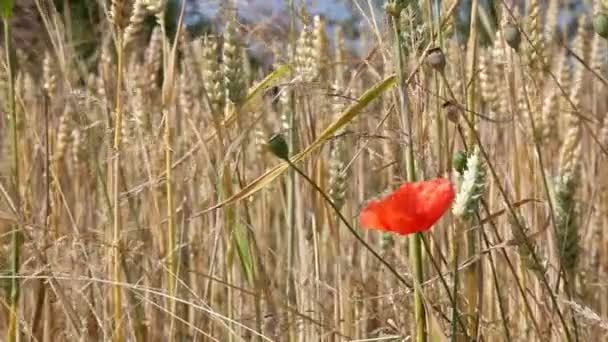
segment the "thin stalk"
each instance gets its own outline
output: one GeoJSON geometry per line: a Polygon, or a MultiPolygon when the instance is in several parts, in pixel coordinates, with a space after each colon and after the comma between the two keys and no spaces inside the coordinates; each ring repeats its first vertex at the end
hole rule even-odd
{"type": "MultiPolygon", "coordinates": [[[[252,267],[252,284],[256,292],[261,293],[265,293],[270,298],[270,296],[267,291],[263,284],[267,281],[267,276],[263,267],[260,261],[260,255],[258,243],[252,231],[247,230],[248,240],[249,238],[252,243],[251,253],[253,262],[252,267]]],[[[254,301],[254,307],[256,319],[256,327],[257,331],[262,332],[263,330],[262,297],[260,296],[255,296],[254,301]]],[[[246,204],[244,207],[244,211],[246,218],[247,226],[253,226],[253,221],[251,217],[249,208],[246,204]]],[[[269,299],[269,306],[273,307],[272,299],[269,299]]],[[[261,341],[264,339],[260,336],[256,340],[261,341]]],[[[242,181],[239,176],[239,182],[243,182],[242,181]]]]}
{"type": "MultiPolygon", "coordinates": [[[[289,169],[286,189],[287,195],[287,222],[288,228],[287,251],[287,277],[286,282],[287,298],[290,304],[297,307],[295,288],[295,281],[293,272],[295,265],[296,225],[296,216],[295,211],[296,207],[295,178],[295,173],[289,169]]],[[[287,89],[289,92],[289,112],[287,113],[289,125],[288,140],[288,147],[290,151],[295,151],[296,145],[295,115],[296,111],[295,95],[293,89],[287,89]]],[[[292,66],[295,61],[297,33],[296,32],[296,10],[294,0],[289,0],[288,4],[290,19],[289,38],[290,44],[289,59],[292,66]]],[[[293,329],[290,329],[290,340],[296,337],[293,329]]]]}
{"type": "MultiPolygon", "coordinates": [[[[479,0],[473,0],[471,9],[469,47],[469,53],[468,57],[470,77],[466,91],[467,97],[466,106],[468,111],[469,119],[472,124],[474,129],[475,124],[476,96],[476,83],[477,75],[476,71],[477,61],[477,20],[478,16],[479,0]]],[[[476,263],[466,270],[464,276],[465,286],[464,293],[467,303],[467,313],[470,319],[469,324],[469,336],[476,336],[478,328],[479,312],[477,311],[481,290],[479,286],[481,278],[481,262],[479,259],[476,263]]],[[[469,230],[466,234],[467,258],[472,258],[478,251],[478,244],[479,232],[475,230],[469,230]]],[[[468,146],[475,144],[472,132],[469,136],[468,146]]]]}
{"type": "MultiPolygon", "coordinates": [[[[344,284],[342,280],[342,263],[339,261],[342,257],[341,234],[340,234],[342,223],[340,222],[336,222],[336,227],[334,251],[335,255],[334,256],[338,262],[335,262],[336,282],[336,291],[334,299],[334,316],[335,324],[339,333],[351,334],[351,331],[345,331],[346,325],[344,314],[344,308],[343,299],[345,295],[342,293],[344,290],[344,284]]],[[[335,334],[336,338],[339,334],[335,334]]]]}
{"type": "MultiPolygon", "coordinates": [[[[134,309],[132,327],[136,342],[145,341],[147,333],[146,326],[144,322],[145,315],[143,306],[136,303],[136,298],[132,292],[127,295],[129,303],[134,309]]],[[[93,158],[98,179],[101,184],[102,194],[101,198],[105,203],[107,208],[113,208],[112,201],[108,192],[107,185],[102,175],[101,167],[98,158],[93,158]]],[[[120,266],[124,271],[126,283],[131,284],[134,276],[126,267],[125,255],[120,254],[120,266]]],[[[142,228],[137,217],[137,213],[132,198],[128,197],[129,210],[134,222],[139,232],[142,228]]],[[[119,169],[119,176],[123,191],[127,191],[129,187],[127,183],[124,167],[123,169],[122,164],[119,169]]],[[[114,125],[114,122],[110,116],[108,119],[108,125],[110,126],[114,125]]],[[[110,220],[114,223],[114,216],[113,212],[110,212],[110,220]]],[[[88,145],[90,150],[92,145],[92,144],[89,137],[88,145]]],[[[45,101],[49,102],[48,95],[45,95],[45,101]]],[[[46,216],[50,218],[51,213],[53,212],[49,210],[49,214],[46,216]]]]}
{"type": "MultiPolygon", "coordinates": [[[[426,238],[423,237],[421,240],[422,244],[425,249],[426,253],[430,256],[429,258],[438,278],[447,294],[449,300],[452,306],[452,308],[456,308],[455,297],[450,293],[450,289],[441,271],[440,264],[432,257],[431,252],[431,247],[426,238]]],[[[454,330],[457,323],[464,333],[467,340],[470,339],[466,333],[466,328],[464,324],[459,315],[452,315],[451,325],[454,330]]],[[[439,252],[440,257],[444,263],[448,264],[443,255],[439,252]]],[[[458,264],[454,271],[455,277],[457,274],[458,264]]],[[[451,336],[454,337],[454,335],[451,336]]]]}
{"type": "MultiPolygon", "coordinates": [[[[515,198],[521,198],[522,188],[522,182],[524,173],[522,173],[521,163],[524,147],[520,147],[518,143],[518,136],[516,120],[515,119],[511,125],[511,131],[513,142],[513,153],[512,160],[513,164],[512,169],[514,182],[513,183],[515,198]]],[[[521,79],[525,80],[522,68],[516,68],[513,59],[516,55],[510,54],[509,59],[509,63],[512,67],[509,73],[509,85],[511,99],[509,100],[513,103],[517,103],[514,84],[515,80],[515,69],[519,69],[521,79]]],[[[521,288],[527,288],[527,281],[526,271],[527,267],[521,259],[518,266],[520,276],[515,278],[521,288]]],[[[528,323],[527,316],[522,315],[518,321],[520,327],[525,327],[528,323]]],[[[520,65],[524,65],[521,56],[519,59],[520,65]]],[[[524,88],[523,94],[528,95],[524,88]]],[[[522,82],[522,86],[525,86],[525,82],[522,82]]],[[[525,293],[522,297],[525,301],[525,293]]],[[[529,104],[528,105],[528,110],[531,110],[529,104]]],[[[531,129],[534,133],[534,128],[531,129]]]]}
{"type": "MultiPolygon", "coordinates": [[[[452,295],[454,299],[452,302],[451,335],[451,341],[457,341],[457,333],[456,320],[460,321],[458,307],[458,279],[460,248],[460,244],[457,240],[458,235],[457,232],[462,231],[462,222],[459,220],[454,223],[450,233],[451,237],[453,273],[454,274],[453,283],[452,295]]],[[[445,89],[453,101],[458,102],[450,86],[444,71],[442,70],[439,75],[445,89]]],[[[460,125],[457,126],[457,127],[466,149],[466,141],[460,125]]],[[[450,160],[446,160],[446,169],[450,168],[450,160]]],[[[448,149],[448,157],[450,154],[448,145],[446,142],[446,146],[448,149]]],[[[463,333],[467,335],[466,329],[463,327],[463,333]]]]}
{"type": "MultiPolygon", "coordinates": [[[[503,326],[506,341],[512,341],[510,330],[507,323],[508,321],[503,302],[500,287],[501,289],[498,279],[494,259],[491,251],[488,255],[490,263],[494,285],[495,290],[498,301],[499,309],[501,317],[501,322],[503,326]]],[[[487,248],[490,248],[491,246],[489,239],[482,225],[479,229],[487,248]]],[[[476,216],[478,222],[482,222],[478,212],[477,211],[476,216]]]]}
{"type": "MultiPolygon", "coordinates": [[[[444,171],[443,142],[442,140],[443,136],[443,119],[441,115],[441,104],[439,100],[435,98],[435,121],[434,125],[435,131],[434,147],[435,157],[438,165],[437,175],[441,176],[444,171]]],[[[435,23],[433,13],[433,0],[426,0],[428,14],[427,19],[427,25],[431,28],[429,38],[432,40],[434,36],[435,23]]],[[[436,94],[440,94],[441,88],[441,83],[438,74],[433,72],[432,77],[433,86],[436,94]]],[[[437,36],[441,47],[443,48],[441,30],[439,30],[437,36]]],[[[430,256],[433,250],[434,250],[433,246],[426,251],[430,256]]],[[[437,13],[438,17],[440,18],[440,13],[437,13]]],[[[433,238],[431,242],[432,244],[435,240],[433,238]]],[[[435,248],[439,249],[440,245],[435,248]]],[[[440,270],[438,270],[439,274],[440,270]]]]}
{"type": "MultiPolygon", "coordinates": [[[[459,310],[458,301],[458,284],[459,278],[458,276],[459,264],[460,243],[454,240],[452,243],[453,261],[453,283],[452,296],[455,300],[452,302],[451,333],[451,342],[457,342],[457,330],[456,321],[460,316],[458,310],[459,310]]],[[[454,237],[456,240],[457,236],[456,232],[462,230],[461,223],[462,222],[458,221],[453,226],[454,237]]],[[[466,327],[462,330],[466,335],[466,327]]]]}
{"type": "Polygon", "coordinates": [[[113,217],[112,243],[110,246],[111,259],[112,279],[115,283],[112,294],[114,314],[113,320],[114,328],[114,340],[118,342],[124,341],[124,336],[121,328],[122,310],[122,296],[120,284],[121,282],[121,267],[120,244],[121,222],[119,181],[118,177],[120,170],[120,161],[122,128],[123,120],[123,106],[121,93],[123,74],[123,30],[118,28],[117,37],[117,69],[116,92],[116,116],[114,132],[113,153],[113,160],[111,176],[112,183],[113,217]]]}
{"type": "MultiPolygon", "coordinates": [[[[414,266],[414,275],[417,281],[421,284],[424,280],[422,260],[421,239],[423,234],[417,233],[409,237],[410,246],[410,258],[411,262],[414,266]]],[[[418,342],[426,342],[426,315],[422,296],[418,287],[416,287],[414,292],[416,324],[416,336],[418,342]]]]}
{"type": "MultiPolygon", "coordinates": [[[[49,97],[47,92],[45,91],[42,98],[43,104],[43,111],[44,133],[43,138],[45,150],[44,169],[45,181],[44,179],[45,192],[44,221],[43,244],[47,245],[47,233],[49,229],[49,222],[51,211],[51,202],[50,198],[51,194],[50,185],[51,180],[50,173],[50,149],[49,138],[50,134],[49,117],[49,97]]],[[[42,341],[44,338],[44,329],[45,325],[40,326],[48,298],[46,294],[46,288],[47,284],[43,281],[40,281],[37,302],[34,311],[32,322],[32,330],[35,339],[42,341]]],[[[50,320],[47,316],[44,321],[50,320]]]]}
{"type": "MultiPolygon", "coordinates": [[[[142,342],[146,341],[147,331],[147,327],[145,323],[145,314],[143,305],[139,303],[136,295],[132,292],[128,292],[127,297],[128,303],[134,310],[131,324],[131,328],[136,342],[142,342]]],[[[121,266],[124,270],[125,280],[127,284],[135,283],[138,276],[138,274],[129,270],[127,266],[125,255],[121,255],[121,266]]],[[[137,231],[144,231],[137,217],[137,210],[132,198],[128,197],[127,201],[129,206],[129,210],[130,216],[135,223],[137,231]]],[[[123,185],[123,191],[127,191],[129,188],[124,168],[121,166],[120,173],[120,179],[123,185]]]]}
{"type": "MultiPolygon", "coordinates": [[[[175,341],[181,329],[176,328],[176,319],[183,322],[183,318],[178,316],[176,296],[177,296],[177,286],[179,279],[179,275],[177,235],[174,213],[174,191],[173,184],[172,163],[173,151],[172,147],[171,116],[172,113],[171,106],[173,104],[174,80],[176,68],[176,52],[182,27],[185,5],[183,2],[180,13],[170,57],[167,45],[166,36],[163,36],[164,45],[163,53],[164,67],[163,90],[161,96],[161,103],[164,120],[164,132],[163,136],[165,151],[165,169],[166,181],[167,231],[166,247],[168,264],[167,283],[169,294],[169,312],[170,320],[169,341],[175,341]]],[[[165,14],[164,10],[159,13],[159,19],[162,31],[166,32],[165,14]]]]}
{"type": "MultiPolygon", "coordinates": [[[[13,72],[13,57],[14,55],[12,50],[10,17],[4,17],[3,21],[4,27],[4,38],[8,78],[8,108],[11,119],[12,155],[12,172],[14,188],[14,203],[17,215],[21,216],[20,189],[18,134],[16,109],[15,102],[15,84],[13,72]]],[[[17,224],[12,230],[11,235],[11,272],[12,276],[11,281],[10,304],[9,315],[9,326],[7,332],[7,340],[11,342],[17,339],[18,312],[19,291],[20,283],[18,277],[20,265],[20,257],[21,241],[20,237],[21,227],[20,219],[17,224]]]]}
{"type": "MultiPolygon", "coordinates": [[[[169,111],[165,109],[164,117],[165,117],[164,139],[165,149],[165,160],[167,203],[167,248],[168,272],[167,277],[169,294],[173,299],[176,293],[178,275],[177,268],[177,260],[175,251],[176,247],[176,232],[173,203],[174,192],[172,180],[172,154],[171,143],[172,139],[171,132],[171,123],[169,111]]],[[[176,300],[172,299],[170,301],[171,331],[173,332],[175,321],[176,300]]]]}
{"type": "MultiPolygon", "coordinates": [[[[406,145],[405,151],[407,180],[411,182],[416,181],[416,172],[414,163],[413,144],[413,131],[411,121],[411,114],[406,105],[407,98],[406,91],[407,86],[403,77],[405,71],[403,63],[402,51],[401,47],[403,42],[398,22],[398,18],[392,17],[392,24],[395,38],[394,47],[395,53],[398,84],[400,115],[401,113],[402,123],[408,138],[406,145]]],[[[424,279],[422,258],[421,241],[422,233],[417,233],[409,236],[409,244],[410,260],[413,265],[414,272],[414,276],[419,284],[423,283],[424,279]]],[[[416,334],[417,342],[426,342],[426,315],[422,296],[418,287],[415,287],[414,292],[416,327],[416,334]]]]}
{"type": "MultiPolygon", "coordinates": [[[[171,113],[165,92],[163,92],[162,105],[164,124],[163,140],[165,153],[165,168],[166,182],[165,180],[167,227],[166,231],[167,271],[166,278],[169,296],[169,311],[170,323],[169,337],[172,342],[175,336],[176,303],[175,298],[178,278],[176,246],[176,229],[174,217],[173,198],[174,197],[172,163],[172,148],[171,121],[170,117],[171,113]]],[[[167,60],[167,47],[163,52],[165,78],[164,82],[167,82],[168,74],[174,72],[168,69],[167,60]]],[[[161,20],[162,31],[165,32],[165,21],[161,20]]],[[[178,32],[174,44],[178,44],[178,32]]]]}

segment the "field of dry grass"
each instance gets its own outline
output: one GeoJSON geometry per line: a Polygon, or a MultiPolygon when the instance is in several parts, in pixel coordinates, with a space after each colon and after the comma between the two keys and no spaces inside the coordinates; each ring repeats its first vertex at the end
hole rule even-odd
{"type": "Polygon", "coordinates": [[[576,20],[570,37],[558,29],[558,16],[566,1],[528,0],[523,8],[495,1],[499,22],[495,28],[483,7],[473,0],[470,36],[464,41],[455,38],[456,0],[447,0],[431,15],[431,2],[388,1],[382,17],[365,16],[357,55],[345,41],[341,27],[330,37],[324,20],[290,6],[291,29],[279,39],[261,36],[265,28],[240,25],[234,10],[223,14],[224,27],[219,35],[195,36],[181,29],[175,38],[165,30],[163,0],[99,1],[107,15],[96,55],[84,61],[77,56],[68,26],[47,0],[35,1],[50,40],[39,71],[18,63],[24,52],[10,43],[11,28],[5,11],[0,87],[2,96],[0,186],[0,328],[4,341],[600,341],[608,339],[608,11],[607,0],[586,1],[590,9],[576,20]],[[423,233],[405,236],[359,227],[359,211],[370,200],[382,196],[405,182],[436,177],[451,178],[458,192],[452,207],[433,228],[423,233]],[[247,42],[258,39],[273,54],[272,69],[260,67],[248,58],[247,42]],[[276,132],[286,139],[294,168],[269,152],[267,142],[276,132]],[[152,32],[142,23],[145,17],[158,18],[152,32]]]}

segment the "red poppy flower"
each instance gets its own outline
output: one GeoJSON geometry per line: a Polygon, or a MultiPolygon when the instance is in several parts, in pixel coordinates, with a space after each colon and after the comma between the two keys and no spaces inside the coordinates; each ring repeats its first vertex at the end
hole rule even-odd
{"type": "Polygon", "coordinates": [[[368,228],[374,228],[404,234],[408,234],[427,230],[441,217],[450,206],[455,196],[454,188],[450,180],[440,178],[418,182],[406,183],[384,198],[376,201],[371,201],[362,211],[360,217],[361,225],[368,228]]]}

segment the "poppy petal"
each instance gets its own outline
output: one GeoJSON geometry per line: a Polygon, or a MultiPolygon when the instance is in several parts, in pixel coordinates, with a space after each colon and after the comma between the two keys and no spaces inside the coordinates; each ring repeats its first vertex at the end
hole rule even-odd
{"type": "Polygon", "coordinates": [[[439,220],[444,213],[450,206],[455,196],[454,188],[450,182],[444,179],[435,179],[426,184],[421,190],[419,194],[419,203],[420,213],[424,216],[426,221],[428,221],[429,227],[439,220]]]}
{"type": "Polygon", "coordinates": [[[427,230],[442,216],[452,203],[455,195],[452,183],[448,179],[438,178],[426,181],[406,183],[384,198],[377,201],[372,201],[361,213],[361,222],[362,226],[396,232],[400,234],[408,234],[427,230]]]}
{"type": "Polygon", "coordinates": [[[377,202],[370,202],[366,208],[361,212],[360,216],[360,220],[361,226],[368,228],[385,229],[385,228],[379,217],[378,213],[377,202]]]}

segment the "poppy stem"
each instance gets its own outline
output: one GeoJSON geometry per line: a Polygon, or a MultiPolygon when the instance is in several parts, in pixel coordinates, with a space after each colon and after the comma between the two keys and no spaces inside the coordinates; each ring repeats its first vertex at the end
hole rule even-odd
{"type": "Polygon", "coordinates": [[[340,219],[353,235],[366,249],[395,275],[402,284],[410,290],[415,288],[402,276],[383,258],[360,236],[344,216],[332,200],[314,181],[295,165],[292,161],[287,158],[282,159],[286,161],[291,168],[308,182],[323,198],[332,208],[336,213],[340,219]]]}
{"type": "MultiPolygon", "coordinates": [[[[431,247],[427,241],[427,239],[423,236],[421,239],[426,253],[429,254],[429,258],[434,269],[437,273],[437,276],[444,288],[447,294],[449,300],[452,306],[452,316],[451,320],[452,332],[452,337],[456,337],[456,326],[459,325],[462,331],[465,336],[466,340],[469,340],[469,337],[466,331],[466,328],[460,316],[457,311],[456,300],[457,296],[456,287],[454,288],[453,292],[451,292],[446,280],[441,271],[440,264],[432,257],[431,252],[431,247]]],[[[453,282],[457,285],[457,274],[458,268],[457,261],[455,258],[454,275],[453,282]]],[[[448,263],[443,256],[439,253],[444,262],[448,263]]]]}
{"type": "MultiPolygon", "coordinates": [[[[325,193],[316,183],[301,170],[289,159],[287,151],[286,143],[280,135],[272,138],[271,137],[269,145],[272,152],[279,158],[287,163],[294,171],[305,179],[323,198],[331,207],[341,221],[349,230],[352,235],[376,258],[410,291],[415,290],[421,291],[422,283],[415,282],[413,286],[407,281],[385,260],[361,237],[341,212],[330,196],[325,193]]],[[[442,318],[449,322],[450,320],[439,308],[431,306],[442,318]]],[[[463,330],[465,329],[463,322],[462,322],[459,317],[458,322],[463,330]]],[[[444,286],[449,295],[449,290],[447,287],[447,283],[443,280],[444,286]]],[[[437,272],[441,273],[437,265],[435,265],[437,272]]],[[[455,300],[450,297],[450,301],[455,300]]],[[[428,246],[424,246],[428,249],[428,246]]]]}

